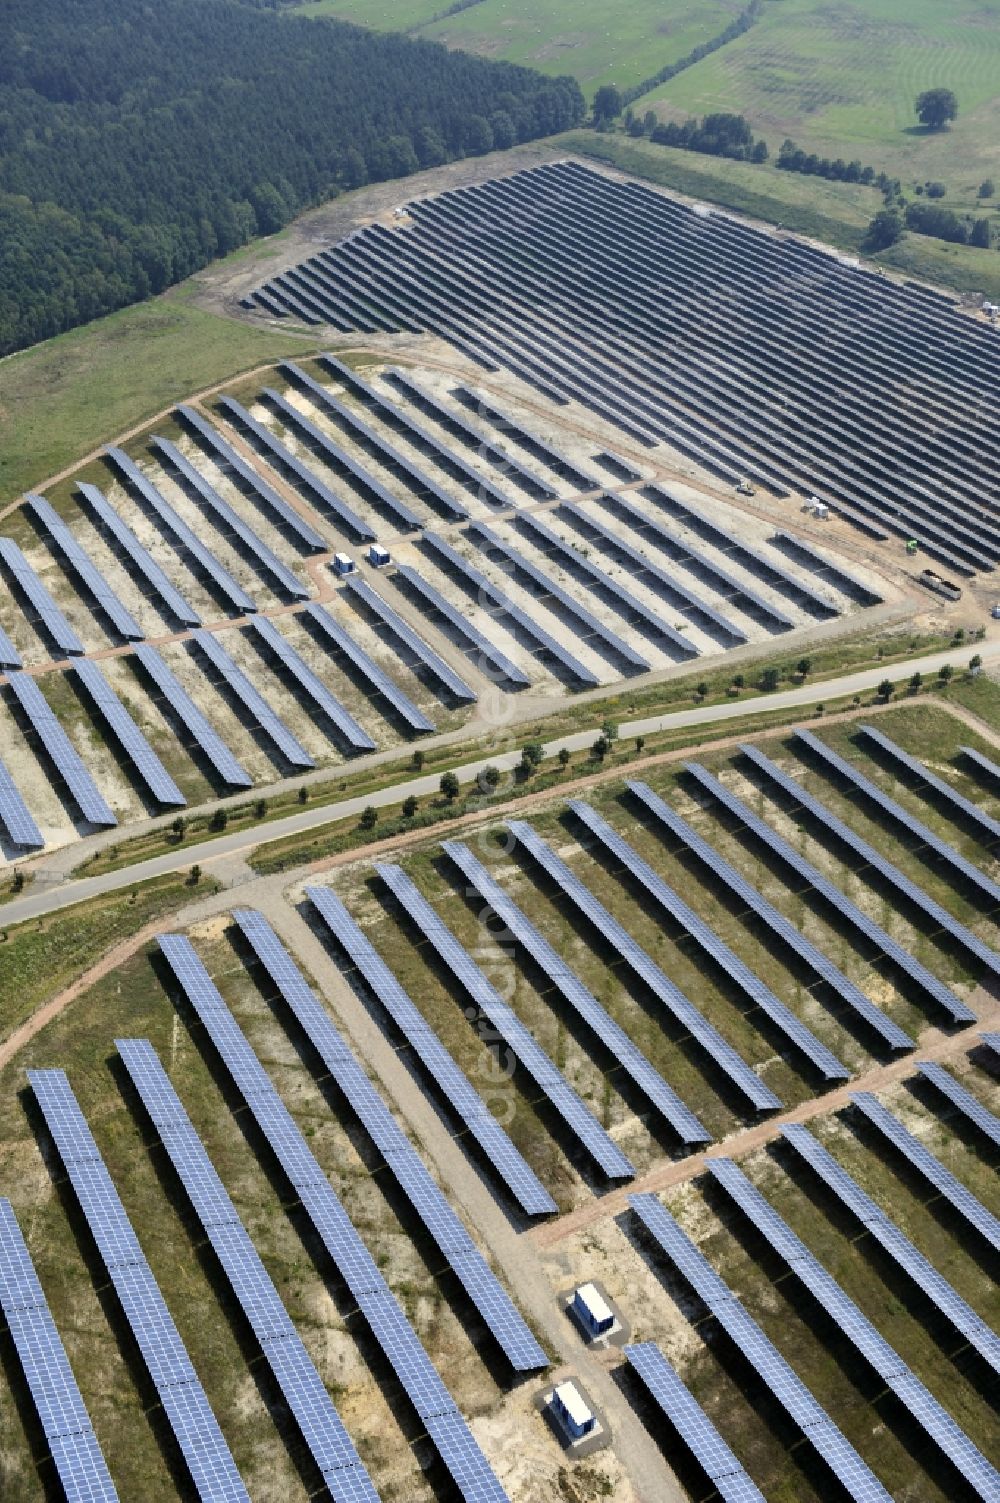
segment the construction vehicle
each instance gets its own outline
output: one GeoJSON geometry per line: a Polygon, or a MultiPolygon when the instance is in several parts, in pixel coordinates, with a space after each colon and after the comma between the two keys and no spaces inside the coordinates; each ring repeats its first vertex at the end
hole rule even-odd
{"type": "Polygon", "coordinates": [[[957,584],[944,578],[931,569],[924,569],[918,577],[919,581],[928,589],[950,601],[956,601],[962,598],[962,590],[957,584]]]}
{"type": "Polygon", "coordinates": [[[746,496],[754,496],[756,493],[755,488],[749,480],[745,478],[741,478],[738,483],[736,489],[738,494],[746,496]]]}

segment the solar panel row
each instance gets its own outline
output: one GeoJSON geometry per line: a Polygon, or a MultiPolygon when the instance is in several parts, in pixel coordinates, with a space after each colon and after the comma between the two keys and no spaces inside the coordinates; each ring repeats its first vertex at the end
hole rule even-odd
{"type": "Polygon", "coordinates": [[[506,827],[588,921],[596,935],[614,949],[632,971],[668,1009],[759,1111],[779,1108],[782,1103],[682,992],[663,972],[618,922],[527,823],[511,820],[506,827]]]}
{"type": "Polygon", "coordinates": [[[117,1039],[119,1053],[236,1296],[335,1503],[379,1503],[378,1495],[261,1259],[152,1045],[145,1040],[117,1039]]]}
{"type": "Polygon", "coordinates": [[[10,638],[0,626],[0,668],[9,668],[20,669],[23,665],[20,657],[10,638]]]}
{"type": "Polygon", "coordinates": [[[57,1329],[9,1200],[0,1199],[0,1305],[13,1341],[68,1503],[119,1503],[117,1494],[57,1329]]]}
{"type": "Polygon", "coordinates": [[[106,1269],[181,1450],[199,1498],[205,1503],[249,1503],[249,1498],[202,1387],[75,1096],[63,1070],[28,1070],[29,1081],[106,1269]]]}
{"type": "Polygon", "coordinates": [[[689,934],[716,965],[728,975],[826,1079],[848,1079],[850,1072],[711,929],[592,807],[582,800],[570,800],[568,806],[607,850],[618,859],[661,909],[668,913],[689,934]]]}
{"type": "Polygon", "coordinates": [[[866,606],[881,604],[883,597],[846,570],[839,562],[835,564],[800,538],[779,530],[768,541],[770,546],[798,561],[803,561],[842,593],[866,606]]]}
{"type": "Polygon", "coordinates": [[[72,671],[81,684],[155,800],[170,807],[184,807],[187,801],[118,697],[107,682],[96,661],[82,660],[74,665],[72,671]]]}
{"type": "Polygon", "coordinates": [[[629,1204],[655,1242],[718,1322],[745,1360],[750,1363],[778,1403],[784,1408],[825,1462],[836,1480],[857,1503],[891,1503],[891,1497],[795,1372],[654,1194],[630,1195],[629,1204]]]}
{"type": "Polygon", "coordinates": [[[964,1087],[941,1065],[932,1061],[919,1061],[917,1067],[919,1072],[927,1080],[970,1122],[986,1137],[996,1145],[1000,1147],[1000,1120],[985,1107],[968,1089],[964,1087]]]}
{"type": "Polygon", "coordinates": [[[711,1135],[610,1015],[466,846],[457,841],[444,841],[441,847],[506,927],[507,932],[530,956],[546,979],[552,983],[588,1026],[601,1045],[611,1053],[625,1073],[671,1125],[686,1144],[711,1142],[711,1135]]]}
{"type": "Polygon", "coordinates": [[[964,759],[968,762],[974,772],[995,789],[1000,787],[1000,765],[988,758],[976,749],[968,747],[960,747],[959,750],[964,759]]]}
{"type": "Polygon", "coordinates": [[[193,636],[194,641],[219,673],[227,686],[247,711],[254,726],[259,728],[277,747],[288,762],[295,766],[311,768],[316,764],[243,672],[229,656],[210,632],[198,631],[193,636]]]}
{"type": "Polygon", "coordinates": [[[379,864],[376,871],[451,974],[492,1025],[584,1149],[609,1178],[632,1178],[635,1172],[628,1158],[622,1153],[511,1008],[503,999],[400,867],[379,864]]]}
{"type": "Polygon", "coordinates": [[[644,782],[629,780],[625,785],[662,824],[684,843],[685,848],[698,857],[712,875],[732,892],[795,954],[859,1016],[893,1048],[910,1049],[916,1046],[908,1034],[890,1019],[809,940],[680,816],[673,810],[644,782]]]}
{"type": "Polygon", "coordinates": [[[257,617],[251,624],[251,629],[268,651],[275,656],[283,668],[288,672],[304,693],[334,725],[353,750],[361,752],[375,751],[375,743],[346,710],[279,632],[269,619],[257,617]]]}
{"type": "Polygon", "coordinates": [[[28,509],[60,553],[64,556],[84,587],[97,603],[118,634],[126,641],[142,640],[145,633],[108,584],[81,546],[68,526],[45,498],[28,493],[25,497],[28,509]]]}
{"type": "Polygon", "coordinates": [[[22,672],[8,674],[7,681],[47,756],[63,781],[85,821],[96,826],[115,826],[118,822],[42,693],[35,679],[22,672]]]}
{"type": "Polygon", "coordinates": [[[476,703],[477,695],[371,586],[355,575],[348,575],[344,582],[347,589],[361,600],[378,618],[431,672],[458,701],[465,703],[476,703]]]}
{"type": "Polygon", "coordinates": [[[418,709],[369,655],[337,624],[328,610],[317,603],[306,607],[305,614],[350,663],[415,732],[433,732],[435,724],[418,709]]]}
{"type": "Polygon", "coordinates": [[[306,894],[343,951],[356,967],[365,985],[374,993],[416,1055],[432,1083],[441,1091],[525,1213],[534,1216],[555,1212],[557,1206],[441,1042],[424,1017],[340,901],[328,888],[306,887],[306,894]]]}
{"type": "Polygon", "coordinates": [[[239,763],[231,751],[175,677],[158,652],[148,644],[138,644],[134,651],[134,656],[175,715],[184,732],[192,737],[212,764],[224,782],[233,786],[247,788],[252,786],[252,780],[239,763]]]}
{"type": "Polygon", "coordinates": [[[69,656],[83,654],[85,650],[82,642],[13,539],[0,535],[0,559],[13,576],[17,587],[27,599],[42,627],[58,650],[69,656]]]}
{"type": "Polygon", "coordinates": [[[332,1077],[384,1159],[390,1171],[516,1372],[528,1372],[548,1365],[548,1359],[458,1217],[348,1046],[263,915],[253,910],[237,909],[232,913],[243,934],[332,1077]]]}
{"type": "Polygon", "coordinates": [[[540,438],[515,422],[508,416],[465,385],[452,388],[451,394],[480,419],[498,431],[502,439],[519,447],[579,492],[588,492],[601,488],[603,481],[598,477],[581,470],[577,465],[540,438]]]}
{"type": "Polygon", "coordinates": [[[530,684],[529,678],[467,619],[461,610],[454,606],[433,586],[428,583],[417,571],[406,565],[397,565],[395,578],[401,578],[434,611],[441,615],[479,654],[479,670],[489,676],[491,668],[496,670],[500,677],[517,686],[524,687],[530,684]]]}
{"type": "Polygon", "coordinates": [[[863,725],[859,728],[862,735],[895,764],[902,768],[918,780],[918,792],[928,788],[973,825],[988,845],[1000,840],[1000,822],[992,818],[983,807],[964,797],[948,783],[934,774],[917,758],[910,755],[876,728],[869,725],[863,725]]]}
{"type": "Polygon", "coordinates": [[[98,488],[82,482],[77,488],[103,529],[108,532],[155,594],[159,601],[176,620],[189,627],[198,627],[201,623],[201,617],[184,599],[146,549],[141,545],[133,532],[121,519],[98,488]]]}
{"type": "Polygon", "coordinates": [[[25,849],[40,849],[45,845],[44,839],[27,805],[6,765],[0,759],[0,822],[4,827],[12,844],[25,849]]]}
{"type": "Polygon", "coordinates": [[[452,1399],[313,1154],[190,943],[183,935],[159,935],[160,949],[267,1140],[340,1275],[349,1290],[467,1503],[509,1503],[508,1496],[497,1480],[452,1399]]]}

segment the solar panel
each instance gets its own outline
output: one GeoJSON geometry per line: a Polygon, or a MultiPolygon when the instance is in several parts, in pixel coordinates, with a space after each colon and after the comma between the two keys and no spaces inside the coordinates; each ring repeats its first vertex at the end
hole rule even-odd
{"type": "Polygon", "coordinates": [[[297,599],[309,599],[309,591],[296,576],[258,536],[252,529],[172,443],[159,437],[152,437],[150,446],[165,457],[169,463],[197,493],[224,535],[235,537],[247,548],[269,576],[291,597],[297,599]]]}
{"type": "Polygon", "coordinates": [[[384,1158],[388,1168],[488,1326],[515,1371],[528,1372],[549,1365],[546,1356],[406,1136],[263,915],[253,910],[235,909],[233,917],[331,1075],[384,1158]]]}
{"type": "Polygon", "coordinates": [[[974,1022],[974,1015],[953,993],[855,905],[830,881],[805,859],[711,774],[696,764],[687,763],[684,770],[716,799],[795,873],[808,887],[816,892],[926,994],[945,1010],[955,1021],[974,1022]]]}
{"type": "Polygon", "coordinates": [[[19,669],[23,666],[21,659],[11,640],[4,630],[0,626],[0,667],[19,669]]]}
{"type": "Polygon", "coordinates": [[[13,845],[23,848],[42,848],[45,842],[37,825],[5,764],[0,759],[0,821],[6,830],[9,839],[13,845]]]}
{"type": "Polygon", "coordinates": [[[710,1159],[706,1165],[715,1180],[721,1185],[777,1253],[787,1261],[792,1272],[803,1283],[823,1309],[932,1439],[933,1438],[985,1503],[993,1503],[1000,1494],[1000,1475],[911,1371],[895,1351],[731,1159],[710,1159]]]}
{"type": "Polygon", "coordinates": [[[931,790],[978,829],[980,838],[986,837],[986,843],[991,844],[1000,838],[1000,822],[989,816],[985,809],[960,794],[946,782],[929,771],[919,759],[910,755],[873,726],[863,725],[859,727],[861,734],[893,762],[907,771],[920,781],[918,791],[924,794],[925,787],[931,790]]]}
{"type": "Polygon", "coordinates": [[[570,800],[568,806],[605,848],[619,860],[650,897],[688,933],[716,965],[720,967],[805,1056],[826,1079],[848,1079],[851,1073],[735,954],[592,807],[582,800],[570,800]]]}
{"type": "Polygon", "coordinates": [[[592,645],[595,638],[600,645],[599,650],[610,650],[637,671],[646,672],[651,667],[643,657],[632,649],[615,633],[611,631],[592,613],[521,553],[501,539],[487,525],[475,522],[469,532],[486,545],[484,552],[496,551],[512,565],[515,571],[526,576],[541,594],[537,597],[545,601],[550,596],[581,625],[587,629],[584,639],[592,645]]]}
{"type": "Polygon", "coordinates": [[[768,541],[770,546],[775,547],[794,558],[803,559],[822,577],[826,579],[841,592],[865,605],[877,605],[883,601],[881,596],[842,567],[840,563],[834,564],[800,538],[778,531],[768,541]]]}
{"type": "Polygon", "coordinates": [[[128,557],[165,607],[182,625],[198,627],[202,619],[184,599],[149,553],[115,511],[98,488],[86,483],[79,483],[78,490],[100,523],[128,557]]]}
{"type": "Polygon", "coordinates": [[[160,803],[169,806],[185,806],[187,801],[118,697],[108,684],[97,664],[89,660],[84,660],[74,665],[72,671],[80,682],[154,798],[160,803]]]}
{"type": "Polygon", "coordinates": [[[568,652],[557,639],[538,625],[531,616],[515,603],[499,588],[491,583],[484,574],[469,563],[443,539],[426,531],[421,541],[459,573],[464,584],[474,587],[478,604],[484,606],[488,601],[500,615],[507,615],[534,641],[567,669],[573,677],[588,686],[597,686],[600,682],[597,676],[568,652]]]}
{"type": "Polygon", "coordinates": [[[184,731],[189,733],[215,768],[224,782],[237,787],[252,787],[252,781],[221,737],[214,729],[155,649],[145,644],[138,644],[134,651],[134,657],[139,662],[176,716],[184,731]]]}
{"type": "Polygon", "coordinates": [[[17,699],[47,755],[63,780],[85,821],[94,826],[116,826],[118,822],[43,695],[35,680],[25,673],[18,672],[7,675],[7,683],[17,699]]]}
{"type": "Polygon", "coordinates": [[[730,889],[786,946],[809,966],[820,980],[832,988],[840,998],[893,1048],[910,1049],[916,1045],[906,1032],[886,1016],[814,945],[734,868],[727,862],[684,820],[643,782],[628,780],[626,786],[660,822],[684,843],[685,847],[700,859],[714,878],[730,889]]]}
{"type": "Polygon", "coordinates": [[[995,788],[1000,787],[1000,766],[975,749],[968,747],[960,747],[959,750],[961,754],[968,762],[976,773],[995,788]]]}
{"type": "Polygon", "coordinates": [[[624,1355],[662,1411],[690,1450],[725,1503],[765,1503],[764,1497],[671,1365],[654,1342],[626,1345],[624,1355]]]}
{"type": "Polygon", "coordinates": [[[718,1322],[747,1362],[753,1367],[778,1403],[784,1408],[856,1503],[891,1503],[891,1497],[783,1357],[654,1194],[630,1195],[629,1205],[660,1248],[718,1322]]]}
{"type": "Polygon", "coordinates": [[[118,1503],[118,1494],[114,1486],[71,1367],[9,1200],[0,1199],[0,1304],[28,1384],[68,1503],[118,1503]]]}
{"type": "Polygon", "coordinates": [[[477,695],[411,627],[386,603],[382,597],[363,580],[354,575],[348,575],[344,582],[347,588],[363,602],[398,639],[402,641],[431,672],[439,679],[453,696],[464,703],[476,703],[477,695]]]}
{"type": "Polygon", "coordinates": [[[978,1037],[995,1053],[1000,1054],[1000,1032],[981,1032],[978,1037]]]}
{"type": "Polygon", "coordinates": [[[880,1133],[904,1156],[917,1172],[971,1224],[996,1251],[1000,1251],[1000,1223],[960,1181],[949,1171],[871,1093],[852,1093],[850,1099],[880,1133]]]}
{"type": "MultiPolygon", "coordinates": [[[[347,531],[362,540],[375,540],[376,534],[347,503],[343,502],[305,463],[300,460],[262,424],[258,422],[238,403],[227,397],[221,397],[219,403],[220,409],[238,425],[246,429],[281,467],[291,472],[297,483],[303,486],[327,508],[347,531]]],[[[278,399],[276,404],[286,418],[292,415],[298,420],[297,426],[310,433],[318,446],[322,435],[275,393],[268,391],[263,394],[278,399]]]]}
{"type": "Polygon", "coordinates": [[[307,605],[304,613],[334,645],[413,730],[417,732],[432,732],[435,728],[433,722],[418,709],[380,666],[339,626],[325,607],[318,604],[307,605]]]}
{"type": "Polygon", "coordinates": [[[172,1428],[199,1497],[206,1503],[250,1503],[224,1438],[110,1176],[63,1070],[28,1070],[28,1078],[111,1281],[172,1428]]]}
{"type": "Polygon", "coordinates": [[[401,578],[435,611],[441,614],[454,630],[476,649],[479,655],[478,669],[489,678],[497,675],[520,688],[530,685],[530,679],[482,633],[471,623],[463,612],[446,600],[444,596],[415,570],[406,565],[397,565],[395,579],[401,578]]]}
{"type": "Polygon", "coordinates": [[[145,633],[108,584],[68,527],[45,498],[27,492],[25,498],[29,510],[74,571],[85,588],[95,600],[115,629],[126,641],[143,639],[145,633]]]}
{"type": "Polygon", "coordinates": [[[356,967],[365,984],[381,1002],[431,1079],[441,1092],[527,1215],[544,1215],[558,1210],[556,1205],[481,1098],[340,900],[328,888],[306,887],[306,894],[343,950],[356,967]]]}
{"type": "Polygon", "coordinates": [[[527,823],[511,820],[506,827],[590,923],[598,936],[613,948],[630,969],[684,1027],[759,1111],[779,1108],[782,1103],[680,990],[527,823]]]}
{"type": "Polygon", "coordinates": [[[153,1047],[148,1041],[117,1039],[119,1053],[225,1273],[331,1495],[337,1503],[378,1503],[378,1495],[261,1259],[153,1047]]]}
{"type": "Polygon", "coordinates": [[[834,752],[810,732],[798,729],[795,733],[796,739],[806,746],[829,768],[834,770],[850,782],[852,786],[890,818],[900,824],[955,872],[960,875],[995,905],[1000,905],[1000,886],[991,881],[976,867],[895,802],[882,793],[880,789],[861,774],[846,760],[834,752]]]}
{"type": "Polygon", "coordinates": [[[615,1021],[466,846],[454,841],[444,841],[441,848],[455,863],[468,881],[504,923],[506,930],[525,951],[594,1033],[604,1048],[610,1051],[625,1073],[671,1125],[686,1144],[711,1142],[711,1135],[615,1021]]]}
{"type": "Polygon", "coordinates": [[[241,613],[253,613],[257,608],[253,599],[217,561],[191,528],[122,450],[112,447],[105,450],[105,456],[118,470],[126,482],[136,490],[153,513],[162,531],[171,536],[201,568],[231,606],[241,613]]]}
{"type": "Polygon", "coordinates": [[[0,559],[13,575],[17,585],[29,602],[42,626],[57,648],[68,656],[84,654],[84,645],[12,538],[0,536],[0,559]]]}
{"type": "Polygon", "coordinates": [[[307,522],[249,465],[242,459],[207,420],[193,408],[181,404],[175,412],[201,440],[223,472],[231,472],[248,486],[256,499],[263,502],[277,522],[292,531],[304,547],[311,552],[323,552],[327,550],[327,543],[320,533],[307,522]]]}
{"type": "Polygon", "coordinates": [[[781,1128],[783,1137],[816,1172],[828,1188],[857,1219],[893,1260],[897,1263],[995,1371],[1000,1372],[1000,1340],[898,1228],[891,1219],[858,1185],[802,1124],[792,1124],[781,1128]]]}
{"type": "MultiPolygon", "coordinates": [[[[816,799],[796,780],[784,773],[755,747],[742,746],[741,750],[766,777],[798,802],[814,818],[859,856],[866,865],[871,867],[898,892],[937,923],[954,942],[996,974],[1000,974],[1000,955],[957,920],[941,906],[816,799]]],[[[970,1021],[968,1010],[964,1010],[955,1016],[958,1021],[970,1021]]]]}
{"type": "Polygon", "coordinates": [[[249,714],[255,726],[259,727],[275,744],[284,757],[293,765],[309,768],[316,766],[314,762],[242,671],[229,656],[210,632],[198,631],[193,634],[193,639],[222,677],[224,681],[249,714]]]}
{"type": "Polygon", "coordinates": [[[587,473],[528,430],[515,423],[510,417],[486,402],[479,394],[464,386],[453,387],[451,394],[482,421],[498,430],[502,438],[518,446],[579,491],[588,492],[600,488],[604,483],[599,477],[587,473]]]}
{"type": "Polygon", "coordinates": [[[1000,1147],[1000,1120],[985,1108],[969,1090],[959,1084],[944,1067],[932,1061],[919,1061],[917,1067],[922,1076],[929,1081],[951,1102],[953,1106],[981,1132],[995,1144],[1000,1147]]]}
{"type": "Polygon", "coordinates": [[[380,864],[374,868],[456,980],[496,1030],[575,1137],[609,1178],[632,1178],[636,1170],[618,1148],[529,1031],[488,980],[400,867],[380,864]]]}
{"type": "Polygon", "coordinates": [[[190,943],[183,935],[160,935],[157,942],[176,979],[209,1034],[218,1053],[272,1149],[340,1275],[356,1302],[467,1503],[510,1503],[439,1376],[316,1159],[190,943]]]}
{"type": "Polygon", "coordinates": [[[353,749],[364,752],[376,750],[374,742],[281,635],[270,620],[256,617],[251,624],[251,629],[275,656],[308,697],[330,720],[353,749]]]}

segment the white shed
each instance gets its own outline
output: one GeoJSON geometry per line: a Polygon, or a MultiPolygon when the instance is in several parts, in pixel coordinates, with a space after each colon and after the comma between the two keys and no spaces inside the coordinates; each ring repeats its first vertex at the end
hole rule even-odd
{"type": "Polygon", "coordinates": [[[596,1422],[595,1417],[584,1401],[576,1386],[571,1382],[565,1382],[556,1386],[553,1392],[552,1404],[561,1423],[574,1440],[579,1439],[593,1430],[596,1422]]]}
{"type": "Polygon", "coordinates": [[[615,1315],[594,1284],[588,1283],[575,1289],[572,1304],[573,1312],[593,1338],[610,1330],[615,1323],[615,1315]]]}

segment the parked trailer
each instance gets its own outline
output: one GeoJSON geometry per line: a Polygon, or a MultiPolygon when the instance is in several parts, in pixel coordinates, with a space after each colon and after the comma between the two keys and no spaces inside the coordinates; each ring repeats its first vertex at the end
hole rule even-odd
{"type": "Polygon", "coordinates": [[[962,589],[952,581],[946,579],[930,569],[924,569],[918,577],[920,582],[931,591],[950,601],[958,601],[962,596],[962,589]]]}

